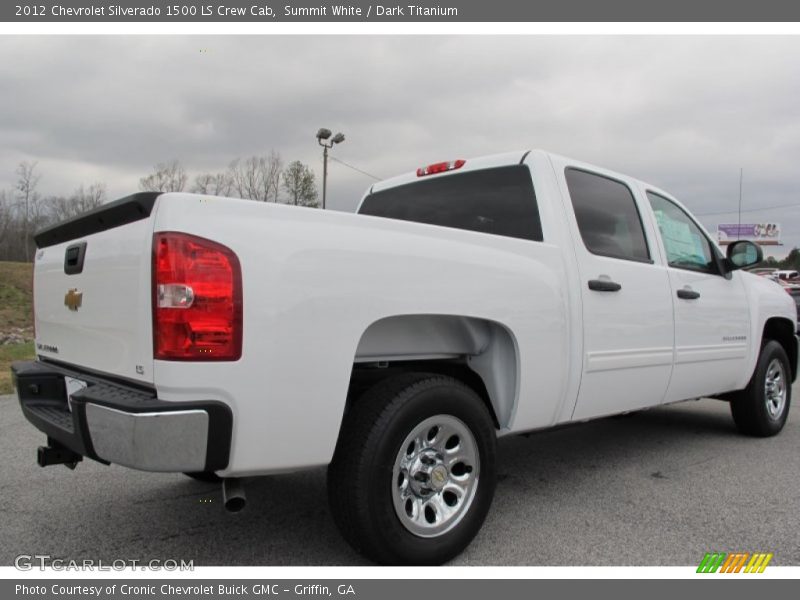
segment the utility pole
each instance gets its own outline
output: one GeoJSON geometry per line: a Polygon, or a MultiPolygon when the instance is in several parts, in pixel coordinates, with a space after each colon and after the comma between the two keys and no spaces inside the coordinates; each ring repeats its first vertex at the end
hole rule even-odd
{"type": "Polygon", "coordinates": [[[338,133],[331,138],[332,133],[331,130],[324,128],[320,128],[315,136],[320,146],[323,146],[323,182],[322,205],[323,211],[326,207],[327,168],[328,156],[328,150],[336,144],[341,143],[346,139],[343,133],[338,133]],[[325,142],[330,138],[330,142],[325,144],[325,142]]]}
{"type": "Polygon", "coordinates": [[[322,209],[325,210],[326,206],[326,199],[327,177],[328,149],[328,145],[323,145],[324,148],[323,153],[323,184],[322,205],[322,209]]]}
{"type": "Polygon", "coordinates": [[[740,168],[739,193],[738,217],[737,234],[737,240],[741,239],[740,238],[741,231],[741,223],[742,201],[742,192],[743,172],[743,168],[740,168]]]}

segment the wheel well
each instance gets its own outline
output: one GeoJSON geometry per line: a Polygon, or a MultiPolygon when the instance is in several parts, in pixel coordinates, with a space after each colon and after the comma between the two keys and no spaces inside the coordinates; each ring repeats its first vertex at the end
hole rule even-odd
{"type": "Polygon", "coordinates": [[[364,331],[356,350],[348,400],[348,404],[362,391],[364,382],[376,377],[381,378],[381,374],[372,372],[375,368],[393,373],[407,371],[429,372],[450,375],[468,385],[485,400],[498,428],[507,428],[513,417],[518,391],[519,352],[515,338],[507,326],[494,321],[470,316],[437,314],[408,314],[383,318],[373,323],[364,331]]]}
{"type": "Polygon", "coordinates": [[[460,381],[469,387],[481,398],[491,414],[495,428],[500,429],[500,423],[489,394],[482,378],[466,364],[465,359],[452,360],[401,361],[369,364],[357,363],[353,366],[345,409],[345,414],[364,392],[386,379],[405,373],[429,373],[449,376],[460,381]]]}
{"type": "Polygon", "coordinates": [[[797,376],[797,361],[798,353],[797,342],[791,321],[781,318],[770,318],[765,324],[762,336],[762,345],[768,340],[774,340],[782,345],[789,359],[790,365],[792,372],[792,382],[797,376]]]}

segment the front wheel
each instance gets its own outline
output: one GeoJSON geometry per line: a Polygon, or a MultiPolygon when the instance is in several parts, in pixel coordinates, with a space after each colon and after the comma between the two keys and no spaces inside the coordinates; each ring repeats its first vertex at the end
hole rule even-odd
{"type": "Polygon", "coordinates": [[[406,374],[383,381],[360,397],[345,419],[334,457],[328,471],[328,493],[334,519],[346,540],[363,554],[380,564],[441,564],[459,554],[477,534],[488,512],[494,494],[496,434],[490,414],[481,398],[470,388],[453,378],[431,374],[406,374]]]}
{"type": "Polygon", "coordinates": [[[781,431],[787,419],[791,400],[791,370],[786,352],[778,342],[771,340],[766,342],[762,348],[752,379],[745,389],[735,395],[731,401],[731,411],[735,424],[741,433],[759,437],[766,437],[775,435],[781,431]]]}

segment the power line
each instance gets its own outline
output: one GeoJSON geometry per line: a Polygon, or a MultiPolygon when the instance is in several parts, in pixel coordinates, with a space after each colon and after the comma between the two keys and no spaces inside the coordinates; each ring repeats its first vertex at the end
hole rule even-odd
{"type": "Polygon", "coordinates": [[[378,181],[380,181],[382,178],[376,176],[356,167],[345,162],[333,156],[329,156],[329,159],[336,162],[341,164],[351,169],[378,181]]]}
{"type": "MultiPolygon", "coordinates": [[[[741,209],[741,212],[756,212],[800,207],[800,203],[780,205],[748,209],[741,209]]],[[[731,210],[729,211],[725,211],[701,213],[692,213],[696,216],[709,216],[734,214],[738,211],[734,210],[731,210]]]]}

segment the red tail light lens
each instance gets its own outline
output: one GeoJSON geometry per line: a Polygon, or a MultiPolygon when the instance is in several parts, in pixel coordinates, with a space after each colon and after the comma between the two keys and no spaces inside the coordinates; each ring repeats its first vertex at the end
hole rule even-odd
{"type": "Polygon", "coordinates": [[[462,159],[457,159],[459,160],[436,163],[417,169],[416,173],[418,177],[440,173],[461,168],[465,163],[466,161],[462,159]]]}
{"type": "Polygon", "coordinates": [[[155,233],[153,247],[153,324],[154,358],[162,360],[211,361],[231,361],[240,359],[242,348],[242,282],[240,265],[237,257],[229,248],[203,238],[176,232],[155,233]]]}

